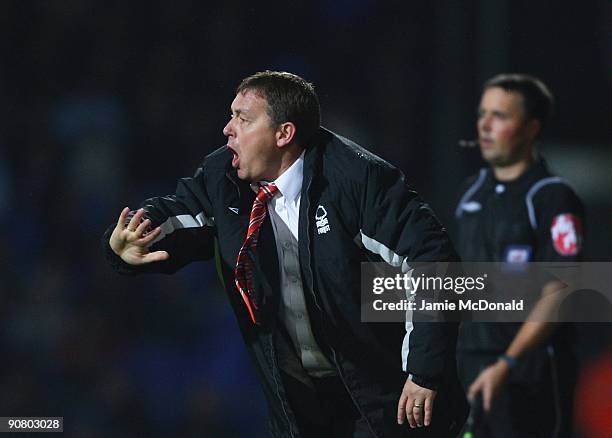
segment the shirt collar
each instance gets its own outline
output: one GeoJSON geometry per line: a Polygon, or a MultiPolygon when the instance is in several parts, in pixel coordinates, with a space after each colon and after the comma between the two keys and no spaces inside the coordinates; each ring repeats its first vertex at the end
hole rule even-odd
{"type": "Polygon", "coordinates": [[[488,176],[489,184],[492,186],[502,185],[511,190],[524,190],[532,186],[537,180],[547,176],[547,168],[546,163],[543,158],[537,157],[536,161],[520,175],[515,179],[508,181],[501,181],[496,179],[493,171],[489,168],[488,176]]]}
{"type": "MultiPolygon", "coordinates": [[[[294,203],[301,191],[303,179],[303,172],[305,149],[291,166],[287,169],[275,180],[272,182],[279,188],[280,193],[289,201],[294,203]]],[[[258,184],[251,184],[251,188],[256,192],[260,189],[258,184]]]]}

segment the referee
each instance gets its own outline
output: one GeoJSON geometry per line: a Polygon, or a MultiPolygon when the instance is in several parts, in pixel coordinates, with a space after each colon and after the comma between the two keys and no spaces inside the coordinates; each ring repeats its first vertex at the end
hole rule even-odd
{"type": "MultiPolygon", "coordinates": [[[[488,166],[467,181],[462,190],[455,213],[458,233],[455,240],[462,259],[467,262],[542,262],[575,261],[581,258],[584,215],[582,202],[564,180],[550,173],[544,161],[535,151],[535,144],[552,112],[553,96],[547,87],[537,78],[520,74],[501,74],[485,82],[479,108],[477,125],[481,155],[488,166]]],[[[458,362],[460,378],[471,399],[481,399],[485,413],[474,432],[475,437],[539,437],[566,436],[571,433],[571,399],[575,379],[566,346],[561,342],[563,327],[550,322],[527,322],[522,323],[471,323],[461,325],[458,346],[458,362]]]]}

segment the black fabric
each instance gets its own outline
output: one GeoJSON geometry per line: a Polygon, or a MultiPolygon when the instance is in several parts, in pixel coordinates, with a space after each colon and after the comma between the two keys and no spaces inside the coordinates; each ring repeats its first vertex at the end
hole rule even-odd
{"type": "MultiPolygon", "coordinates": [[[[308,438],[373,438],[377,435],[373,433],[366,417],[361,415],[339,377],[319,378],[312,378],[313,386],[309,386],[287,374],[282,374],[287,397],[295,415],[298,428],[302,436],[308,438]]],[[[456,437],[463,423],[453,419],[453,412],[457,411],[459,407],[450,404],[451,400],[446,394],[435,400],[431,426],[411,429],[406,420],[403,425],[397,425],[396,420],[396,405],[391,405],[385,411],[385,416],[390,420],[384,422],[383,436],[391,438],[452,438],[456,437]]]]}
{"type": "Polygon", "coordinates": [[[372,436],[366,421],[357,410],[341,380],[337,377],[321,378],[312,378],[313,386],[307,386],[301,381],[282,371],[283,381],[289,402],[293,409],[298,427],[303,437],[308,438],[333,438],[368,437],[372,436]]]}
{"type": "MultiPolygon", "coordinates": [[[[578,218],[584,228],[584,206],[571,187],[562,181],[541,185],[539,189],[535,188],[531,196],[536,227],[532,228],[527,205],[527,194],[537,183],[541,183],[544,179],[554,177],[548,170],[544,161],[540,160],[514,181],[504,182],[496,180],[491,169],[482,169],[485,173],[484,181],[472,195],[463,200],[457,209],[457,233],[453,237],[462,260],[469,262],[504,262],[509,246],[524,245],[533,249],[529,261],[551,262],[579,260],[582,255],[581,251],[574,255],[562,255],[554,249],[550,231],[553,219],[560,214],[569,213],[578,218]],[[469,211],[464,207],[470,203],[477,203],[480,207],[474,211],[469,211]],[[498,193],[496,189],[498,185],[503,187],[503,192],[498,193]]],[[[478,177],[472,177],[467,182],[461,192],[462,196],[476,181],[478,177]]]]}
{"type": "MultiPolygon", "coordinates": [[[[440,401],[449,400],[448,424],[463,422],[465,400],[455,373],[455,349],[457,323],[414,323],[410,336],[406,370],[402,369],[402,342],[406,333],[404,323],[378,324],[361,322],[360,263],[373,260],[382,261],[380,253],[370,251],[354,241],[363,233],[409,262],[456,260],[456,254],[447,234],[430,209],[411,188],[400,171],[356,144],[323,128],[306,152],[299,220],[299,257],[306,304],[317,342],[336,368],[348,392],[377,437],[392,437],[396,418],[395,410],[408,372],[436,384],[440,401]],[[317,211],[325,214],[329,228],[322,228],[316,219],[317,211]]],[[[259,247],[255,267],[254,286],[265,300],[261,306],[262,324],[253,325],[245,305],[235,288],[233,274],[237,254],[245,236],[254,195],[248,183],[239,179],[231,166],[232,154],[223,147],[208,156],[192,178],[180,179],[175,195],[149,199],[144,204],[145,216],[152,219],[153,226],[175,221],[177,217],[196,219],[202,226],[191,228],[177,228],[152,246],[152,250],[166,250],[171,255],[168,260],[144,268],[122,264],[112,252],[106,240],[105,249],[112,266],[122,273],[162,272],[171,273],[193,260],[211,259],[216,245],[220,274],[248,350],[256,367],[269,407],[272,433],[274,437],[300,436],[281,378],[277,351],[274,342],[279,281],[274,269],[276,250],[272,244],[259,247]]],[[[265,224],[262,234],[270,234],[265,224]]]]}
{"type": "MultiPolygon", "coordinates": [[[[582,259],[582,250],[573,255],[564,255],[555,250],[551,236],[551,226],[554,219],[561,214],[572,214],[584,228],[584,209],[580,200],[566,183],[558,182],[542,185],[540,189],[533,192],[532,202],[536,228],[531,225],[527,200],[528,194],[533,187],[545,179],[553,176],[548,170],[544,161],[540,160],[514,181],[502,182],[496,180],[491,169],[486,169],[486,176],[478,188],[458,206],[456,242],[459,253],[464,262],[507,262],[509,249],[516,248],[529,252],[529,261],[540,262],[575,261],[582,259]],[[467,211],[463,206],[476,203],[480,206],[476,211],[467,211]],[[496,189],[501,184],[505,190],[499,194],[496,189]]],[[[458,346],[459,351],[489,352],[497,355],[503,353],[516,334],[521,325],[520,323],[489,324],[473,323],[461,325],[458,346]]],[[[465,186],[462,195],[473,186],[478,178],[472,177],[465,186]]],[[[541,350],[533,355],[545,355],[541,350]]]]}
{"type": "MultiPolygon", "coordinates": [[[[482,170],[480,175],[468,179],[461,193],[461,201],[456,209],[457,229],[455,239],[459,253],[464,262],[511,262],[510,249],[517,248],[533,262],[577,261],[583,256],[581,246],[572,254],[564,254],[555,248],[551,234],[551,226],[560,214],[570,214],[577,222],[580,234],[584,234],[584,209],[580,200],[567,183],[554,179],[543,160],[539,160],[516,180],[508,182],[497,181],[491,169],[482,170]],[[533,209],[530,217],[529,198],[533,209]]],[[[575,360],[571,354],[567,325],[558,328],[554,336],[546,343],[521,357],[511,372],[509,382],[495,401],[492,413],[484,417],[475,437],[534,437],[551,436],[558,422],[562,436],[569,436],[571,429],[573,389],[575,384],[575,360]]],[[[461,380],[466,390],[483,369],[496,361],[498,356],[504,353],[521,327],[521,323],[463,323],[460,328],[458,346],[458,363],[461,380]]]]}

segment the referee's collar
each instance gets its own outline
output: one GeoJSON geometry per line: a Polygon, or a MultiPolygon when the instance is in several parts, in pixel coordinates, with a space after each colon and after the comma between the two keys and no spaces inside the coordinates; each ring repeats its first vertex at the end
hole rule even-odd
{"type": "Polygon", "coordinates": [[[497,186],[501,185],[510,190],[520,190],[531,185],[536,181],[548,175],[548,172],[545,160],[540,156],[538,156],[531,166],[515,179],[510,181],[501,181],[496,179],[493,171],[489,167],[488,176],[489,183],[493,186],[497,186]]]}

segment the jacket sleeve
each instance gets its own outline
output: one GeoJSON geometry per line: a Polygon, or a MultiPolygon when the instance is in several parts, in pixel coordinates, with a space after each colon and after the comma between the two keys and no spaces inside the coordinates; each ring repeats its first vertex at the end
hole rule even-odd
{"type": "MultiPolygon", "coordinates": [[[[130,275],[142,273],[173,273],[192,261],[211,259],[214,255],[214,248],[215,226],[212,214],[212,206],[206,188],[205,167],[201,166],[193,177],[179,179],[177,186],[176,193],[172,195],[147,199],[139,206],[145,209],[145,219],[151,219],[151,229],[161,226],[161,233],[150,247],[151,251],[166,250],[170,257],[166,260],[140,266],[133,266],[126,263],[111,250],[109,243],[109,239],[115,225],[110,226],[104,234],[102,240],[102,245],[107,259],[111,266],[120,273],[130,275]]],[[[127,220],[136,212],[132,211],[127,220]]]]}
{"type": "Polygon", "coordinates": [[[528,203],[528,209],[530,216],[530,220],[535,231],[537,240],[537,249],[536,260],[546,262],[569,261],[579,261],[583,255],[584,217],[584,208],[582,202],[570,187],[564,183],[546,185],[537,193],[531,206],[528,203]]]}
{"type": "MultiPolygon", "coordinates": [[[[365,248],[378,255],[386,262],[407,272],[412,262],[458,261],[458,257],[445,230],[439,222],[432,211],[406,183],[404,175],[398,170],[383,162],[374,162],[369,167],[362,199],[361,212],[361,238],[365,248]]],[[[454,366],[457,327],[457,323],[429,322],[417,322],[408,317],[406,323],[406,333],[402,347],[402,363],[404,371],[408,372],[415,383],[435,390],[441,382],[448,366],[454,366]]]]}

